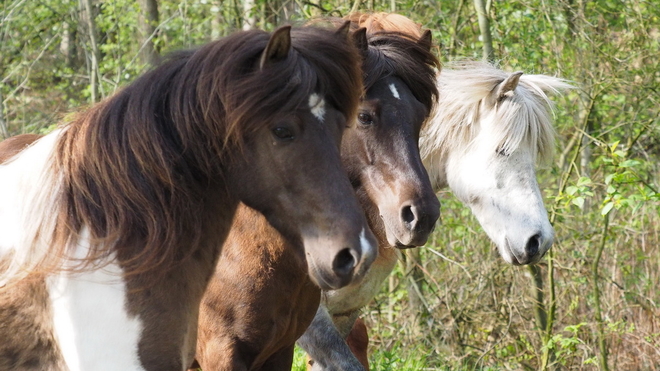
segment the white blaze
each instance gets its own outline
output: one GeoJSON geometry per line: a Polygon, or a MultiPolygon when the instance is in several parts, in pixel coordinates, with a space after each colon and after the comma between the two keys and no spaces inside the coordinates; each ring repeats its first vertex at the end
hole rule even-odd
{"type": "Polygon", "coordinates": [[[400,96],[398,90],[397,90],[395,85],[393,83],[389,85],[389,87],[393,95],[396,99],[400,99],[400,96]]]}
{"type": "Polygon", "coordinates": [[[320,97],[315,93],[310,95],[309,100],[309,106],[313,115],[320,121],[323,122],[325,114],[325,103],[324,99],[320,97]]]}

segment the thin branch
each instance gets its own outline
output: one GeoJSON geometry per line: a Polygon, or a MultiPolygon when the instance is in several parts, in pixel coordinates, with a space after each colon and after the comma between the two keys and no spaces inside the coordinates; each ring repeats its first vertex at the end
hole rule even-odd
{"type": "Polygon", "coordinates": [[[4,102],[3,100],[1,86],[0,87],[0,134],[4,140],[9,137],[9,133],[7,124],[5,120],[4,113],[4,102]]]}
{"type": "Polygon", "coordinates": [[[352,6],[350,11],[351,13],[356,12],[358,11],[361,5],[361,0],[354,0],[353,6],[352,6]]]}
{"type": "Polygon", "coordinates": [[[609,212],[604,217],[604,223],[601,236],[601,240],[592,266],[592,275],[594,295],[595,305],[595,319],[597,324],[598,334],[598,339],[597,339],[599,350],[599,360],[600,370],[605,371],[609,371],[608,362],[608,357],[606,341],[602,315],[600,291],[598,284],[598,269],[603,250],[606,244],[609,224],[609,212]]]}

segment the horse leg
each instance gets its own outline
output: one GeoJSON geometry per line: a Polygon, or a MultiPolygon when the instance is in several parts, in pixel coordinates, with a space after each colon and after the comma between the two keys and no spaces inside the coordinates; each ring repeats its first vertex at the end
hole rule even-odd
{"type": "Polygon", "coordinates": [[[298,345],[305,350],[312,360],[311,365],[311,371],[365,371],[364,367],[353,354],[345,340],[346,336],[350,331],[357,316],[358,312],[351,313],[352,320],[349,318],[342,322],[342,327],[346,323],[350,322],[350,326],[342,334],[335,324],[324,306],[320,306],[311,324],[303,335],[298,340],[298,345]]]}
{"type": "Polygon", "coordinates": [[[368,352],[367,354],[369,339],[366,326],[364,322],[361,318],[357,318],[355,322],[351,331],[346,339],[347,344],[355,356],[365,368],[367,370],[369,370],[368,352]]]}

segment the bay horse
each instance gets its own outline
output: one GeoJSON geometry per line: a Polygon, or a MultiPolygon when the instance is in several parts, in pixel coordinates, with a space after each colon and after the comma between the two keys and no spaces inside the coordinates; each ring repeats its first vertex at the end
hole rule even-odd
{"type": "MultiPolygon", "coordinates": [[[[438,76],[439,101],[433,117],[425,127],[420,138],[420,152],[435,191],[448,186],[463,203],[467,204],[493,242],[497,245],[501,256],[508,263],[516,265],[532,264],[538,262],[551,246],[554,236],[536,179],[535,164],[538,159],[547,161],[552,157],[554,146],[551,105],[548,94],[555,94],[572,86],[562,79],[540,75],[525,75],[521,72],[507,73],[488,64],[476,62],[464,62],[445,67],[438,76]]],[[[396,265],[396,256],[379,240],[379,255],[373,266],[382,271],[381,275],[367,275],[365,280],[338,290],[324,291],[319,312],[299,342],[313,360],[312,370],[330,369],[347,370],[368,370],[365,353],[352,355],[352,350],[343,340],[347,338],[365,338],[367,334],[363,326],[353,327],[360,310],[377,294],[383,281],[396,265]]],[[[357,15],[360,25],[370,24],[377,30],[415,30],[415,23],[402,21],[403,16],[378,13],[371,15],[357,15]]]]}
{"type": "Polygon", "coordinates": [[[23,137],[1,144],[0,185],[0,369],[19,370],[184,370],[192,361],[195,350],[198,308],[240,201],[261,213],[279,233],[296,242],[292,247],[309,262],[309,275],[320,288],[338,288],[358,278],[376,257],[375,241],[341,164],[339,149],[344,128],[353,124],[362,90],[359,53],[348,37],[348,25],[338,30],[282,27],[271,33],[256,30],[237,33],[190,51],[179,52],[108,99],[86,110],[45,137],[23,137]]]}
{"type": "MultiPolygon", "coordinates": [[[[362,68],[365,92],[356,116],[359,125],[347,130],[342,140],[341,152],[342,162],[372,228],[380,240],[392,245],[410,247],[424,244],[432,230],[439,215],[439,202],[431,187],[419,155],[418,144],[419,132],[430,113],[437,96],[435,81],[437,60],[431,52],[430,32],[415,39],[399,33],[389,32],[367,35],[365,29],[359,29],[352,23],[354,39],[363,56],[362,68]]],[[[309,261],[289,246],[295,242],[278,233],[259,212],[241,205],[201,306],[195,367],[201,367],[204,371],[223,370],[290,370],[296,341],[315,316],[320,301],[320,289],[308,276],[309,261]]],[[[372,265],[365,277],[378,273],[381,268],[372,265]]],[[[330,20],[337,25],[344,21],[330,20]]]]}

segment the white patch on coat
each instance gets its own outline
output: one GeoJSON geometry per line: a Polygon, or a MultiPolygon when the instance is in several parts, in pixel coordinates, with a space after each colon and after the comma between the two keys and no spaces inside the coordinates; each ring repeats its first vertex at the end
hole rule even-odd
{"type": "Polygon", "coordinates": [[[53,173],[51,165],[55,146],[61,130],[57,130],[37,141],[32,145],[0,166],[0,258],[11,255],[8,269],[0,274],[0,286],[15,276],[20,277],[35,266],[47,253],[48,245],[44,240],[48,238],[54,227],[56,212],[55,208],[61,176],[53,173]]]}
{"type": "Polygon", "coordinates": [[[389,86],[390,90],[395,98],[400,100],[400,96],[398,90],[397,90],[395,85],[392,83],[393,84],[389,84],[389,86]]]}
{"type": "Polygon", "coordinates": [[[315,93],[310,95],[309,100],[309,106],[313,115],[320,121],[323,123],[325,114],[325,103],[324,99],[320,97],[315,93]]]}
{"type": "MultiPolygon", "coordinates": [[[[49,293],[52,304],[55,336],[65,361],[70,371],[85,371],[89,370],[102,371],[122,370],[141,371],[145,370],[139,361],[138,346],[143,326],[141,320],[127,313],[126,286],[122,279],[122,270],[115,261],[98,269],[82,273],[62,273],[49,279],[49,293]]],[[[86,232],[79,242],[75,257],[84,257],[89,246],[86,232]]]]}

